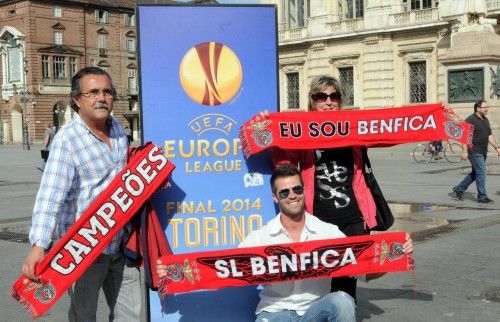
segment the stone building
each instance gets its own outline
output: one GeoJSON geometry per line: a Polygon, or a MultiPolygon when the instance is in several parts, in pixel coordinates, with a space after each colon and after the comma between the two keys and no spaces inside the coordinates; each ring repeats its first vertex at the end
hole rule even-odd
{"type": "Polygon", "coordinates": [[[336,76],[342,84],[344,103],[347,108],[379,108],[441,101],[452,106],[463,118],[472,113],[473,102],[484,98],[491,106],[489,115],[493,126],[500,125],[500,39],[497,21],[500,16],[500,0],[460,0],[386,0],[262,0],[261,3],[274,4],[278,6],[280,109],[306,109],[309,83],[312,77],[319,74],[330,74],[336,76]]]}
{"type": "MultiPolygon", "coordinates": [[[[69,0],[65,1],[49,0],[0,0],[0,70],[1,74],[0,125],[0,144],[38,142],[43,141],[44,125],[47,121],[58,128],[70,120],[72,116],[69,100],[70,80],[76,71],[85,66],[98,66],[108,71],[112,77],[118,92],[118,98],[114,105],[114,115],[126,126],[132,128],[134,140],[140,137],[138,94],[138,63],[136,55],[136,33],[135,5],[141,1],[69,0]],[[23,136],[30,139],[23,142],[23,136]]],[[[174,3],[174,1],[156,1],[160,3],[174,3]]]]}

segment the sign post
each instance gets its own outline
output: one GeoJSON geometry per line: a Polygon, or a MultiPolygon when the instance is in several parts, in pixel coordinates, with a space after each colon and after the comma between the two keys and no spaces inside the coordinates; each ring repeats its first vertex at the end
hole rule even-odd
{"type": "MultiPolygon", "coordinates": [[[[278,104],[276,8],[272,6],[179,6],[139,5],[138,10],[140,86],[143,142],[151,141],[164,147],[165,156],[177,166],[171,177],[171,187],[154,195],[154,204],[174,254],[235,248],[248,233],[261,227],[276,214],[269,184],[271,165],[269,155],[262,155],[245,161],[238,136],[239,127],[254,114],[264,110],[276,111],[278,104]]],[[[249,287],[187,293],[169,296],[161,300],[155,292],[150,293],[150,316],[153,321],[253,321],[258,298],[256,287],[249,287]]],[[[197,263],[186,263],[185,269],[196,279],[197,263]]]]}

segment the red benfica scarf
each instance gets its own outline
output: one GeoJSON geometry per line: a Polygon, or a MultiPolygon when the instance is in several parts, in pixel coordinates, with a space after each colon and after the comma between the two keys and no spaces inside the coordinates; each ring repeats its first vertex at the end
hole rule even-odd
{"type": "Polygon", "coordinates": [[[102,252],[116,234],[139,209],[142,205],[164,182],[175,166],[164,157],[160,148],[152,144],[147,144],[141,151],[137,153],[100,194],[68,231],[55,245],[36,267],[36,274],[40,276],[41,283],[32,282],[24,274],[12,285],[11,295],[23,305],[31,314],[33,318],[37,318],[48,310],[71,285],[77,280],[102,252]]]}
{"type": "Polygon", "coordinates": [[[383,272],[406,271],[414,268],[413,256],[402,253],[406,232],[397,232],[304,242],[279,245],[275,245],[173,255],[161,257],[161,262],[167,266],[167,275],[160,280],[159,291],[160,297],[170,294],[186,292],[202,289],[217,289],[232,286],[245,286],[313,278],[328,278],[340,276],[349,276],[383,272]]]}
{"type": "Polygon", "coordinates": [[[245,158],[270,147],[278,147],[284,149],[307,149],[332,148],[350,146],[383,146],[422,141],[445,140],[451,139],[470,145],[472,140],[473,127],[468,123],[461,121],[455,113],[441,104],[427,104],[395,108],[358,110],[344,110],[318,113],[314,112],[306,113],[302,112],[270,113],[268,119],[263,119],[259,116],[255,116],[252,120],[245,122],[240,129],[239,134],[245,158]]]}

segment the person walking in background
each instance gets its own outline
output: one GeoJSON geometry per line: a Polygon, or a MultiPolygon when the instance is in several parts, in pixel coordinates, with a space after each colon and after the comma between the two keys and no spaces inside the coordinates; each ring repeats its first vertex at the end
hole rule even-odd
{"type": "MultiPolygon", "coordinates": [[[[23,273],[32,280],[36,281],[35,266],[42,261],[54,239],[62,237],[96,198],[109,184],[126,164],[128,146],[127,137],[122,126],[111,114],[116,96],[116,90],[108,73],[98,67],[85,67],[75,74],[71,81],[71,106],[76,112],[72,120],[59,130],[50,146],[50,154],[35,201],[29,239],[32,246],[22,266],[23,273]]],[[[70,305],[68,316],[68,321],[96,321],[96,314],[100,289],[102,288],[110,311],[109,321],[139,321],[141,308],[141,282],[139,269],[127,264],[121,248],[127,236],[126,227],[116,234],[104,251],[69,289],[70,305]]]]}
{"type": "Polygon", "coordinates": [[[37,168],[42,172],[44,171],[46,164],[50,148],[50,146],[53,140],[56,133],[51,123],[47,122],[46,124],[45,122],[44,143],[43,148],[41,152],[41,155],[42,159],[41,166],[37,168]]]}
{"type": "Polygon", "coordinates": [[[464,148],[462,155],[462,159],[466,160],[468,158],[472,167],[471,171],[457,186],[453,187],[453,194],[455,199],[462,201],[464,193],[473,182],[476,181],[477,193],[477,202],[482,203],[489,204],[494,202],[487,196],[486,187],[486,166],[485,162],[487,157],[488,148],[488,144],[492,145],[500,157],[500,149],[491,130],[489,121],[486,116],[488,112],[489,107],[486,101],[480,100],[474,104],[474,113],[465,120],[474,126],[474,129],[471,147],[464,148]]]}
{"type": "Polygon", "coordinates": [[[132,131],[128,125],[125,125],[124,130],[127,136],[128,142],[129,144],[129,146],[133,139],[132,136],[132,131]]]}
{"type": "Polygon", "coordinates": [[[438,141],[431,141],[429,144],[431,148],[432,153],[435,160],[438,160],[443,158],[440,154],[443,148],[443,145],[441,140],[436,140],[438,141]]]}

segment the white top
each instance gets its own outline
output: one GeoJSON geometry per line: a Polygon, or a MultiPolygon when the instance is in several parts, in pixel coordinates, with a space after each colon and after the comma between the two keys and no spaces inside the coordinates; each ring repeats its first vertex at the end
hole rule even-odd
{"type": "MultiPolygon", "coordinates": [[[[298,315],[302,316],[309,307],[312,302],[329,293],[331,288],[331,278],[323,278],[321,279],[312,279],[300,280],[292,282],[283,282],[263,285],[263,289],[260,293],[260,301],[256,309],[256,315],[263,311],[272,312],[278,312],[284,310],[291,310],[296,311],[298,315]]],[[[251,232],[240,244],[239,247],[252,247],[276,244],[285,244],[293,242],[283,227],[280,221],[281,213],[259,230],[251,232]]],[[[322,221],[306,212],[305,225],[300,237],[300,242],[345,237],[344,233],[341,232],[336,225],[330,224],[322,221]]]]}

